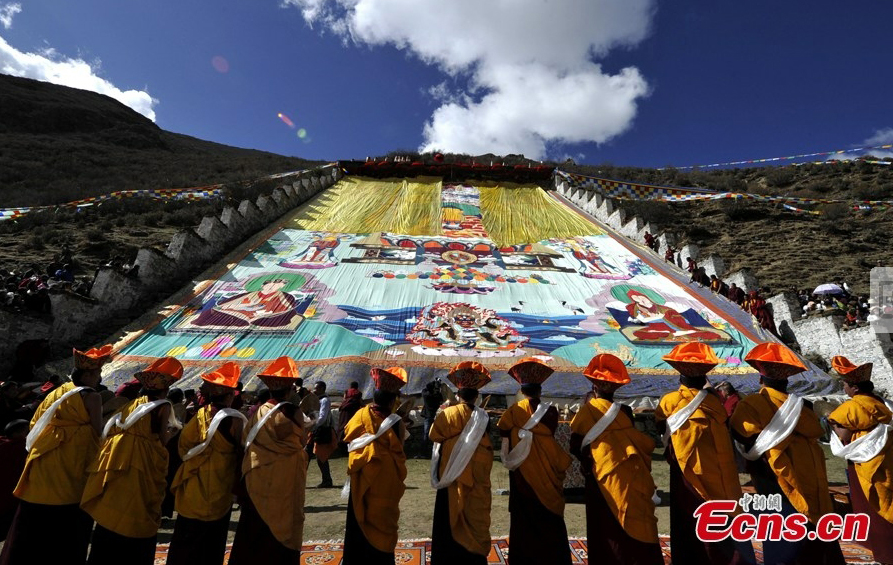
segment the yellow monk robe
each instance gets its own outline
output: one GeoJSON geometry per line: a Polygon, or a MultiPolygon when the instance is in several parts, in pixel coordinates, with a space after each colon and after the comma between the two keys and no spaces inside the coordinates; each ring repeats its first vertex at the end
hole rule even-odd
{"type": "MultiPolygon", "coordinates": [[[[553,513],[563,517],[565,502],[563,491],[563,485],[566,471],[572,462],[571,458],[557,442],[551,430],[541,422],[531,429],[533,436],[530,453],[518,469],[526,482],[531,486],[542,504],[553,513]]],[[[510,445],[513,449],[519,442],[518,434],[534,412],[529,399],[524,399],[510,406],[498,421],[497,426],[500,430],[511,431],[511,441],[510,445]]]]}
{"type": "MultiPolygon", "coordinates": [[[[481,555],[489,555],[491,540],[489,530],[490,525],[491,497],[490,475],[493,461],[493,448],[489,436],[485,433],[468,465],[461,475],[448,487],[450,522],[453,539],[469,551],[481,555]]],[[[444,409],[436,418],[428,435],[432,442],[442,443],[439,476],[442,476],[453,449],[472,414],[473,408],[464,403],[444,409]]]]}
{"type": "MultiPolygon", "coordinates": [[[[307,440],[305,431],[279,410],[266,423],[259,431],[255,439],[246,451],[242,464],[242,472],[245,478],[248,493],[256,510],[277,540],[289,549],[300,551],[303,539],[304,511],[307,459],[304,449],[307,440]]],[[[245,430],[249,430],[275,405],[265,402],[245,425],[245,430]]]]}
{"type": "MultiPolygon", "coordinates": [[[[814,523],[822,516],[833,511],[833,504],[829,492],[824,453],[817,440],[824,434],[818,418],[812,410],[804,405],[798,423],[791,436],[763,454],[777,479],[782,491],[797,511],[804,514],[814,523]]],[[[747,396],[739,402],[730,422],[733,431],[746,438],[755,436],[768,425],[772,417],[788,397],[787,393],[763,386],[758,393],[747,396]]]]}
{"type": "MultiPolygon", "coordinates": [[[[223,435],[222,428],[229,425],[230,420],[224,420],[209,444],[200,454],[182,463],[171,484],[171,490],[175,497],[175,507],[178,513],[188,518],[206,521],[213,521],[221,519],[231,510],[233,497],[233,488],[238,477],[239,461],[239,452],[236,446],[223,435]]],[[[201,407],[196,414],[184,427],[180,435],[178,449],[182,458],[188,451],[206,440],[208,428],[213,417],[212,406],[201,407]]]]}
{"type": "MultiPolygon", "coordinates": [[[[396,433],[402,426],[398,422],[380,437],[361,450],[349,452],[347,472],[350,478],[351,501],[356,520],[366,539],[375,549],[385,553],[394,553],[398,538],[399,502],[405,492],[406,458],[402,444],[396,433]]],[[[375,435],[385,418],[369,406],[365,406],[358,411],[345,426],[343,442],[349,443],[367,433],[375,435]]]]}
{"type": "MultiPolygon", "coordinates": [[[[136,538],[147,538],[156,535],[161,519],[161,506],[165,494],[168,465],[168,453],[157,435],[151,428],[152,414],[147,414],[125,432],[114,426],[101,448],[98,457],[90,467],[81,506],[98,524],[119,535],[136,538]]],[[[124,407],[120,413],[123,421],[138,407],[150,401],[147,396],[141,396],[124,407]]]]}
{"type": "MultiPolygon", "coordinates": [[[[684,477],[704,500],[738,500],[742,495],[730,434],[727,427],[727,414],[721,401],[713,394],[708,394],[686,423],[672,435],[671,439],[674,452],[684,477]]],[[[663,421],[689,404],[699,391],[685,386],[680,386],[679,390],[669,393],[662,398],[655,412],[655,421],[663,421]]]]}
{"type": "MultiPolygon", "coordinates": [[[[14,493],[18,498],[32,503],[52,505],[62,505],[79,504],[87,479],[88,467],[93,463],[99,448],[99,439],[93,427],[81,394],[75,394],[59,406],[48,426],[34,444],[28,455],[23,472],[14,493]]],[[[40,404],[31,421],[32,428],[46,410],[65,393],[76,387],[73,383],[67,383],[52,391],[40,404]]]]}
{"type": "MultiPolygon", "coordinates": [[[[654,440],[635,429],[632,421],[622,410],[615,419],[597,439],[589,446],[594,464],[592,472],[611,511],[628,535],[637,540],[648,543],[658,543],[657,519],[655,515],[655,504],[652,498],[656,488],[651,473],[651,454],[655,447],[654,440]]],[[[601,419],[611,406],[611,402],[605,399],[594,398],[582,406],[571,422],[572,433],[585,436],[596,422],[601,419]]]]}
{"type": "MultiPolygon", "coordinates": [[[[887,456],[890,451],[890,442],[887,448],[874,458],[864,463],[853,463],[861,487],[871,507],[888,522],[893,522],[893,456],[887,456]]],[[[893,415],[883,402],[874,396],[858,394],[842,404],[829,415],[829,420],[853,432],[852,440],[857,440],[879,424],[889,424],[893,419],[893,415]]]]}

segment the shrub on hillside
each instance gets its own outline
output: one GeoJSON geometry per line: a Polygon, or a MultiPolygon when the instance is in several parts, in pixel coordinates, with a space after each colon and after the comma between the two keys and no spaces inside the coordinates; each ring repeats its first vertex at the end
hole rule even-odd
{"type": "Polygon", "coordinates": [[[836,222],[849,216],[851,212],[851,208],[849,205],[842,203],[833,203],[820,206],[819,210],[822,214],[823,219],[829,222],[836,222]]]}
{"type": "Polygon", "coordinates": [[[785,167],[783,168],[775,168],[766,173],[766,181],[768,186],[775,187],[782,187],[791,185],[795,179],[796,175],[793,169],[785,167]]]}

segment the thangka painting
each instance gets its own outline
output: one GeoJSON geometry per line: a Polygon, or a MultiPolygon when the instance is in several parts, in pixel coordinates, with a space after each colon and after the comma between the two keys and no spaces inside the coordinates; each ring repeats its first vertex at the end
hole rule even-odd
{"type": "Polygon", "coordinates": [[[678,375],[660,358],[679,342],[700,341],[711,344],[723,362],[716,370],[724,378],[754,374],[742,358],[755,343],[747,323],[731,319],[655,269],[656,265],[547,195],[539,188],[480,187],[432,182],[417,187],[348,179],[328,191],[291,225],[274,234],[217,281],[212,281],[186,305],[128,344],[112,367],[118,379],[155,356],[173,355],[182,361],[191,379],[230,359],[239,362],[248,377],[282,354],[294,357],[306,379],[322,379],[342,391],[352,379],[368,384],[368,367],[402,365],[410,372],[409,392],[417,392],[425,382],[462,360],[475,360],[489,367],[496,378],[485,391],[514,394],[518,387],[504,372],[522,357],[535,356],[555,367],[557,375],[545,383],[547,394],[580,395],[590,386],[578,375],[594,355],[609,352],[623,359],[635,381],[623,392],[640,395],[671,387],[678,375]],[[520,237],[537,237],[537,241],[516,241],[520,237]]]}

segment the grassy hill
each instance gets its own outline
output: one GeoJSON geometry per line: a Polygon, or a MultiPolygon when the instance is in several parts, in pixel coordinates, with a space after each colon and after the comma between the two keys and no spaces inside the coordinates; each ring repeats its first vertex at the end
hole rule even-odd
{"type": "Polygon", "coordinates": [[[314,164],[307,160],[218,144],[162,130],[149,120],[115,100],[100,94],[27,79],[0,75],[0,207],[29,206],[61,203],[120,190],[188,187],[247,180],[274,173],[305,168],[314,164]]]}
{"type": "Polygon", "coordinates": [[[101,94],[0,74],[0,208],[59,204],[120,190],[174,188],[226,184],[228,198],[206,202],[162,202],[138,199],[109,203],[79,212],[68,210],[33,213],[16,222],[0,222],[0,267],[14,268],[48,263],[66,243],[75,252],[78,274],[89,275],[100,264],[115,255],[131,260],[140,246],[164,248],[177,228],[197,225],[204,215],[218,213],[224,206],[272,189],[276,182],[249,184],[240,182],[276,173],[316,166],[318,162],[218,144],[162,130],[146,118],[113,99],[101,94]]]}
{"type": "Polygon", "coordinates": [[[847,202],[803,207],[823,212],[819,215],[793,213],[780,205],[731,200],[672,203],[620,201],[621,206],[701,247],[702,255],[715,253],[723,257],[729,270],[748,267],[774,292],[791,288],[812,288],[826,282],[844,280],[858,292],[868,293],[870,269],[877,265],[893,265],[893,249],[890,245],[890,234],[893,229],[893,209],[852,210],[852,202],[863,200],[893,200],[893,166],[854,161],[774,167],[685,172],[669,169],[661,170],[613,167],[609,165],[594,167],[565,166],[570,172],[649,184],[707,188],[716,190],[835,200],[847,202]]]}

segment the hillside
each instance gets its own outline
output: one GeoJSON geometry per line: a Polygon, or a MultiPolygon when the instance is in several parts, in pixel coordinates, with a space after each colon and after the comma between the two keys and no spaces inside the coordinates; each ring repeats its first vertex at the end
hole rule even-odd
{"type": "MultiPolygon", "coordinates": [[[[893,209],[852,210],[852,204],[831,204],[802,207],[822,211],[821,215],[794,213],[779,205],[741,201],[723,200],[673,203],[620,201],[621,206],[660,227],[677,233],[687,242],[699,244],[703,255],[715,253],[723,257],[730,272],[748,266],[764,285],[776,291],[798,288],[813,288],[825,282],[845,280],[856,292],[868,293],[870,269],[878,264],[893,265],[893,250],[890,246],[890,234],[893,227],[893,209]]],[[[893,166],[839,160],[835,162],[775,167],[686,172],[670,169],[662,170],[596,166],[562,166],[570,172],[656,185],[707,188],[715,190],[847,201],[864,200],[893,200],[893,166]]]]}
{"type": "Polygon", "coordinates": [[[315,163],[306,160],[253,150],[236,148],[165,131],[146,118],[115,100],[101,94],[0,74],[0,207],[32,206],[61,203],[120,190],[190,187],[247,180],[274,173],[307,168],[315,163]]]}
{"type": "Polygon", "coordinates": [[[33,213],[17,221],[0,221],[0,267],[10,269],[47,265],[67,244],[74,253],[77,275],[91,276],[96,267],[116,255],[131,261],[141,245],[164,249],[177,229],[197,225],[204,215],[216,214],[226,205],[273,189],[275,182],[241,183],[271,174],[317,166],[318,162],[218,144],[162,130],[146,118],[106,95],[0,74],[0,208],[59,204],[120,190],[174,188],[226,184],[228,198],[208,202],[154,201],[139,199],[107,203],[81,211],[67,210],[33,213]]]}

